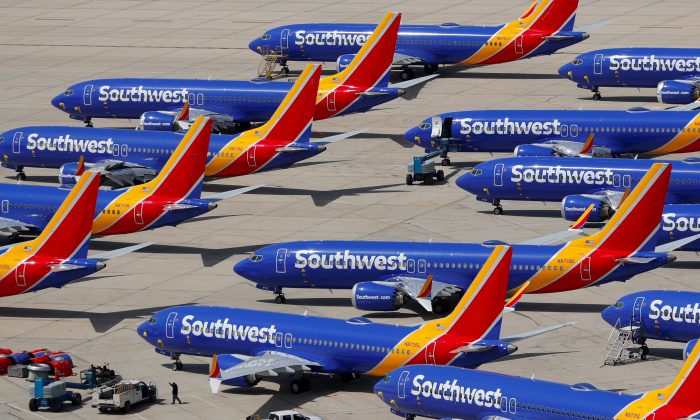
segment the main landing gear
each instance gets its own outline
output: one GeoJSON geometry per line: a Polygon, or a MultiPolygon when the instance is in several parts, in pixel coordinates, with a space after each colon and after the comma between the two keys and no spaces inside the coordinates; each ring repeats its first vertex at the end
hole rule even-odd
{"type": "Polygon", "coordinates": [[[173,362],[173,366],[172,370],[176,371],[180,371],[183,370],[183,364],[180,359],[180,354],[178,353],[174,353],[171,358],[172,358],[173,362]]]}
{"type": "Polygon", "coordinates": [[[436,64],[425,64],[424,66],[424,70],[427,75],[433,74],[434,73],[438,70],[439,66],[436,64]]]}
{"type": "Polygon", "coordinates": [[[309,379],[305,377],[299,377],[301,378],[293,379],[290,383],[290,389],[291,393],[297,395],[301,393],[310,391],[311,385],[309,379]]]}
{"type": "Polygon", "coordinates": [[[415,73],[414,72],[409,66],[405,65],[404,65],[400,74],[400,76],[401,80],[405,81],[413,79],[415,77],[415,73]]]}
{"type": "Polygon", "coordinates": [[[22,166],[18,166],[16,169],[16,176],[15,176],[17,180],[25,180],[26,178],[26,174],[24,171],[24,167],[22,166]]]}

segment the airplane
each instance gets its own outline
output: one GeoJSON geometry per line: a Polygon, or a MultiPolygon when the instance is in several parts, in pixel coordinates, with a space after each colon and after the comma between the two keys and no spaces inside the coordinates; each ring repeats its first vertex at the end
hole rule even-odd
{"type": "MultiPolygon", "coordinates": [[[[212,121],[207,117],[198,117],[187,133],[154,179],[141,185],[121,189],[99,190],[92,228],[93,235],[125,234],[165,226],[172,226],[215,209],[218,201],[256,189],[261,185],[227,191],[201,199],[204,173],[212,121]]],[[[44,231],[62,202],[73,192],[69,189],[45,186],[18,184],[0,184],[0,231],[6,232],[15,237],[21,233],[34,233],[44,231]]]]}
{"type": "Polygon", "coordinates": [[[500,337],[502,314],[512,309],[523,294],[518,292],[506,303],[506,287],[512,251],[506,246],[496,246],[452,314],[443,318],[410,325],[374,323],[365,318],[339,319],[212,306],[179,306],[160,311],[137,327],[138,335],[155,347],[157,353],[174,357],[176,370],[182,369],[181,354],[213,356],[210,371],[210,386],[215,394],[222,384],[243,387],[255,386],[263,377],[293,374],[289,389],[295,394],[310,390],[310,382],[302,375],[307,372],[319,372],[339,374],[343,380],[355,379],[360,375],[381,376],[399,366],[418,363],[445,364],[469,368],[504,357],[516,351],[515,341],[567,326],[573,323],[551,326],[504,338],[500,337]]]}
{"type": "Polygon", "coordinates": [[[406,140],[424,148],[428,152],[443,150],[443,166],[449,165],[448,152],[509,152],[518,157],[553,156],[582,157],[619,157],[623,155],[635,156],[639,155],[652,156],[700,151],[700,113],[691,111],[675,112],[647,110],[643,108],[634,108],[626,111],[620,110],[480,110],[445,113],[425,119],[421,123],[404,134],[406,140]]]}
{"type": "Polygon", "coordinates": [[[626,330],[630,332],[632,341],[642,345],[642,359],[650,352],[646,343],[646,339],[669,341],[686,343],[685,355],[689,353],[695,346],[700,336],[700,293],[691,291],[648,290],[629,294],[619,299],[612,305],[602,311],[601,315],[604,320],[614,328],[618,330],[626,330]]]}
{"type": "MultiPolygon", "coordinates": [[[[499,215],[503,213],[502,200],[551,202],[561,200],[562,214],[568,219],[575,219],[590,205],[594,205],[594,211],[589,221],[594,222],[605,220],[606,214],[617,209],[622,198],[627,190],[635,187],[647,171],[660,160],[642,160],[601,158],[579,159],[565,159],[554,157],[512,157],[496,159],[476,165],[473,169],[456,180],[456,184],[461,188],[475,195],[477,200],[494,204],[494,214],[499,215]]],[[[665,202],[669,204],[700,204],[700,196],[697,192],[697,187],[700,183],[700,161],[694,158],[689,158],[682,161],[662,161],[672,164],[671,180],[665,202]]]]}
{"type": "Polygon", "coordinates": [[[700,50],[696,48],[615,48],[591,51],[580,55],[561,67],[558,72],[561,76],[576,82],[578,87],[593,91],[593,100],[601,100],[600,87],[617,87],[656,88],[658,102],[665,104],[690,104],[700,99],[700,50]]]}
{"type": "MultiPolygon", "coordinates": [[[[589,33],[573,31],[578,0],[534,0],[518,20],[494,26],[465,26],[454,23],[444,23],[440,25],[405,25],[400,27],[393,64],[402,66],[401,79],[409,81],[414,75],[411,65],[423,65],[426,73],[431,74],[438,70],[438,65],[453,64],[461,66],[478,66],[508,62],[540,55],[549,55],[561,49],[588,39],[589,33]]],[[[275,54],[285,70],[288,61],[307,61],[336,62],[339,69],[353,58],[368,40],[373,28],[371,24],[338,23],[289,24],[269,30],[248,45],[251,50],[263,56],[275,54]]]]}
{"type": "Polygon", "coordinates": [[[621,392],[600,390],[588,383],[569,385],[534,379],[444,366],[416,365],[396,368],[374,386],[374,392],[394,413],[406,419],[413,419],[417,416],[433,418],[488,419],[558,419],[571,418],[600,420],[617,419],[641,419],[672,420],[688,418],[700,418],[700,401],[697,397],[700,390],[700,346],[696,346],[687,358],[673,382],[668,386],[639,394],[625,394],[621,392]]]}
{"type": "MultiPolygon", "coordinates": [[[[214,129],[222,132],[249,128],[251,123],[268,121],[293,86],[291,82],[260,80],[219,80],[118,78],[90,80],[74,84],[50,101],[55,107],[69,114],[70,118],[80,120],[92,127],[92,118],[107,118],[138,119],[140,128],[148,130],[171,130],[180,128],[196,116],[205,115],[212,117],[215,122],[214,129]]],[[[397,13],[387,13],[358,54],[343,71],[322,78],[315,98],[314,119],[319,120],[336,116],[365,111],[406,94],[405,98],[413,98],[412,88],[416,89],[436,75],[394,84],[389,83],[390,71],[401,15],[397,13]]]]}
{"type": "MultiPolygon", "coordinates": [[[[466,290],[490,254],[493,245],[503,242],[464,243],[338,241],[300,241],[270,245],[255,251],[250,257],[235,264],[234,271],[260,288],[277,294],[275,303],[285,303],[283,288],[351,289],[352,305],[360,310],[393,311],[412,300],[438,314],[449,312],[451,302],[462,290],[466,290]],[[431,300],[421,298],[426,283],[432,283],[431,300]]],[[[573,234],[578,234],[588,212],[569,230],[513,245],[513,262],[508,289],[512,293],[528,281],[526,293],[550,293],[577,289],[614,281],[624,281],[640,273],[655,269],[675,260],[675,256],[667,253],[672,246],[657,249],[652,233],[658,228],[671,170],[670,164],[655,164],[643,178],[606,225],[596,233],[561,244],[552,245],[573,234]]]]}
{"type": "MultiPolygon", "coordinates": [[[[32,126],[10,130],[0,135],[0,148],[2,156],[2,166],[17,170],[17,179],[25,179],[24,169],[30,167],[59,168],[59,179],[64,184],[72,184],[81,159],[88,167],[99,171],[118,186],[134,185],[148,181],[159,173],[183,138],[182,134],[167,132],[146,132],[133,130],[74,127],[32,126]]],[[[331,136],[312,141],[310,137],[314,113],[313,108],[321,71],[320,65],[309,65],[303,72],[269,121],[260,127],[234,135],[212,135],[205,170],[206,177],[232,177],[279,168],[285,168],[323,152],[328,144],[357,134],[363,130],[331,136]]]]}
{"type": "Polygon", "coordinates": [[[88,256],[89,240],[91,235],[92,217],[94,213],[100,180],[99,174],[94,172],[86,172],[60,205],[42,233],[33,240],[0,247],[0,297],[10,296],[53,287],[58,289],[70,282],[90,275],[105,268],[107,260],[132,252],[150,245],[146,243],[88,256]]]}

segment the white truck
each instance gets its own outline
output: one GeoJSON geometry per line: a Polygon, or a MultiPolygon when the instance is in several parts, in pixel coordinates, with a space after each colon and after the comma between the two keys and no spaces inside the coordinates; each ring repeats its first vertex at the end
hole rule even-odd
{"type": "Polygon", "coordinates": [[[146,384],[145,382],[136,380],[123,380],[112,386],[104,386],[99,388],[95,393],[93,399],[92,406],[97,407],[100,412],[105,412],[113,410],[118,410],[125,413],[130,411],[131,407],[136,404],[146,401],[153,403],[157,398],[157,388],[155,384],[146,384]]]}
{"type": "Polygon", "coordinates": [[[269,413],[268,420],[323,420],[319,417],[315,416],[305,416],[295,411],[291,410],[287,410],[283,411],[277,411],[269,413]]]}

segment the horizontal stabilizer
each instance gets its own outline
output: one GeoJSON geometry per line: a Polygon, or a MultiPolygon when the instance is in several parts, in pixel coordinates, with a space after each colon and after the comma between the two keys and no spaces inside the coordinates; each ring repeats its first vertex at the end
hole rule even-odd
{"type": "Polygon", "coordinates": [[[656,247],[654,252],[659,253],[665,253],[673,251],[682,247],[696,240],[700,239],[700,234],[696,234],[682,239],[666,243],[667,244],[660,245],[656,247]]]}
{"type": "Polygon", "coordinates": [[[656,259],[652,257],[640,257],[628,256],[630,257],[620,258],[615,260],[616,262],[626,264],[647,264],[654,261],[656,259]]]}
{"type": "Polygon", "coordinates": [[[318,145],[324,145],[332,143],[352,137],[365,132],[369,129],[368,128],[361,129],[348,132],[326,137],[316,140],[312,140],[311,143],[318,145]]]}
{"type": "Polygon", "coordinates": [[[477,343],[473,343],[466,346],[461,346],[449,352],[455,354],[460,353],[479,353],[487,351],[493,349],[496,345],[481,345],[477,343]]]}
{"type": "Polygon", "coordinates": [[[49,265],[51,273],[52,272],[60,272],[86,268],[84,266],[76,264],[62,263],[58,263],[60,264],[51,264],[49,265]]]}
{"type": "Polygon", "coordinates": [[[197,207],[195,206],[190,204],[180,203],[170,203],[164,205],[163,208],[164,211],[178,211],[191,209],[197,207]]]}
{"type": "Polygon", "coordinates": [[[264,184],[260,184],[252,186],[245,187],[214,194],[202,199],[210,202],[216,202],[243,194],[254,190],[260,188],[264,186],[264,184]]]}
{"type": "Polygon", "coordinates": [[[577,221],[573,223],[569,229],[565,231],[555,233],[519,243],[522,245],[546,245],[562,241],[572,236],[584,234],[583,228],[587,222],[592,212],[594,206],[592,203],[582,214],[577,221]]]}
{"type": "Polygon", "coordinates": [[[517,334],[507,337],[500,339],[503,341],[509,342],[513,342],[553,331],[559,329],[577,324],[575,321],[562,324],[555,325],[517,334]]]}
{"type": "Polygon", "coordinates": [[[148,243],[144,243],[122,248],[97,254],[91,255],[87,257],[91,260],[102,261],[106,261],[147,247],[154,243],[146,242],[148,243]]]}
{"type": "Polygon", "coordinates": [[[438,74],[433,74],[413,79],[389,85],[390,88],[403,89],[407,89],[427,82],[439,76],[438,74]]]}

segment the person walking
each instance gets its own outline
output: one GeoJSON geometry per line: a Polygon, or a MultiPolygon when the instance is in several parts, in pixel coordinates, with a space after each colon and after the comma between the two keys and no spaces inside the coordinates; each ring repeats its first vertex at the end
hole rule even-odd
{"type": "Polygon", "coordinates": [[[173,383],[169,383],[169,384],[172,388],[172,404],[175,404],[176,399],[180,405],[182,403],[178,396],[178,386],[174,381],[173,383]]]}

